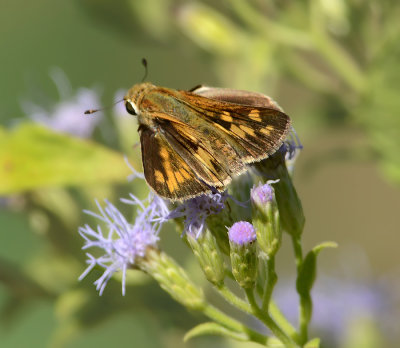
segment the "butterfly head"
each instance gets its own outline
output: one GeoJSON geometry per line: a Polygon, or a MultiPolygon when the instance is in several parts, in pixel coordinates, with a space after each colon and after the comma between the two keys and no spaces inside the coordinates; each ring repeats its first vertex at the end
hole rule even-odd
{"type": "Polygon", "coordinates": [[[129,89],[127,93],[123,99],[125,104],[126,109],[128,113],[134,115],[138,115],[139,113],[139,107],[138,107],[144,95],[150,90],[157,87],[147,82],[146,83],[142,83],[134,85],[133,87],[129,89]]]}

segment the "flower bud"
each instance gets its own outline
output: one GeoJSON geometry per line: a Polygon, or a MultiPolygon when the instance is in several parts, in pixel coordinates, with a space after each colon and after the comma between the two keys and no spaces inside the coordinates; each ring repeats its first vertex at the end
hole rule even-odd
{"type": "Polygon", "coordinates": [[[225,267],[223,258],[221,253],[217,245],[217,242],[215,238],[207,228],[201,235],[196,238],[193,234],[187,233],[186,236],[187,240],[195,255],[198,260],[201,267],[208,281],[217,286],[222,285],[224,280],[225,274],[225,267]]]}
{"type": "Polygon", "coordinates": [[[229,255],[230,250],[229,243],[228,234],[225,226],[229,226],[233,224],[231,206],[230,202],[225,202],[225,206],[222,211],[215,215],[210,215],[207,219],[207,225],[212,234],[214,235],[219,248],[224,255],[229,255]]]}
{"type": "Polygon", "coordinates": [[[165,253],[153,248],[148,248],[145,257],[137,261],[137,266],[155,279],[163,289],[167,292],[178,302],[189,309],[200,310],[204,308],[205,304],[204,296],[202,290],[192,283],[185,271],[171,258],[165,253]]]}
{"type": "Polygon", "coordinates": [[[257,266],[256,243],[256,233],[254,227],[249,222],[243,221],[234,223],[227,234],[229,234],[230,248],[230,255],[232,267],[232,272],[236,280],[241,287],[248,289],[250,289],[254,287],[257,275],[257,266]]]}
{"type": "Polygon", "coordinates": [[[275,196],[281,219],[282,228],[287,232],[293,236],[300,236],[304,227],[305,219],[302,206],[289,174],[285,163],[286,145],[284,145],[277,152],[268,158],[256,164],[257,169],[261,172],[261,174],[269,179],[275,180],[280,179],[274,186],[275,196]]]}
{"type": "Polygon", "coordinates": [[[252,216],[252,221],[256,231],[258,244],[262,252],[263,257],[268,258],[275,255],[279,248],[280,248],[282,235],[281,231],[279,211],[275,198],[274,188],[269,184],[272,182],[268,182],[264,185],[260,184],[251,190],[251,199],[253,211],[252,216]]]}

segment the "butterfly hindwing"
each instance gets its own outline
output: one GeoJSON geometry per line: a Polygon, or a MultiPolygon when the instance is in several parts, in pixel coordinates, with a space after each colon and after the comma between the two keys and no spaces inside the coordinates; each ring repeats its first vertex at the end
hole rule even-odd
{"type": "Polygon", "coordinates": [[[201,180],[214,187],[222,187],[227,185],[234,176],[242,172],[245,168],[236,151],[226,140],[226,139],[220,131],[207,124],[200,125],[196,128],[183,124],[172,122],[162,122],[162,131],[173,149],[178,152],[201,180]]]}
{"type": "Polygon", "coordinates": [[[205,183],[197,179],[196,175],[186,162],[182,158],[171,146],[162,134],[153,132],[151,129],[140,129],[142,159],[146,181],[160,196],[167,197],[173,200],[177,200],[188,197],[192,197],[211,190],[205,183]]]}

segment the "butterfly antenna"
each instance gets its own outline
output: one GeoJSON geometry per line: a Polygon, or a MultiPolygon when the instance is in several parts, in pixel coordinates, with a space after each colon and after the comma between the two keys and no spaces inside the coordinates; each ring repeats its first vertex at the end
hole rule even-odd
{"type": "Polygon", "coordinates": [[[147,60],[144,58],[142,58],[142,65],[143,65],[145,69],[145,73],[143,77],[141,82],[144,82],[145,78],[146,79],[148,72],[147,60]]]}
{"type": "Polygon", "coordinates": [[[85,111],[84,114],[91,114],[95,113],[99,111],[101,111],[109,109],[117,104],[124,101],[122,100],[124,99],[122,99],[117,101],[111,105],[107,106],[103,108],[95,109],[90,109],[85,111]]]}

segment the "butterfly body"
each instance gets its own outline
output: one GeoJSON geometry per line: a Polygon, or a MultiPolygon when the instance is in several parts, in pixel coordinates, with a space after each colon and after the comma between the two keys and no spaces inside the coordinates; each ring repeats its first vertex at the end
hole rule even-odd
{"type": "Polygon", "coordinates": [[[148,183],[159,195],[172,200],[182,200],[215,190],[223,190],[234,177],[246,171],[248,164],[262,160],[276,151],[282,144],[290,128],[290,120],[269,97],[257,93],[225,89],[200,87],[191,91],[183,91],[160,87],[147,83],[142,83],[133,86],[128,92],[124,99],[127,111],[138,117],[144,173],[148,183]]]}

